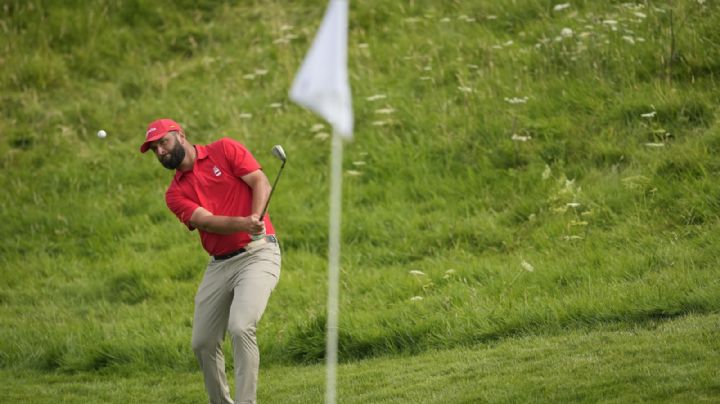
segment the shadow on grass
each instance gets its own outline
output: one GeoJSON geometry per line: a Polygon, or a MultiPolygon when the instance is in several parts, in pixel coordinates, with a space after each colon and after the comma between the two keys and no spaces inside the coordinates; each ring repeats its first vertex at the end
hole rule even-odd
{"type": "MultiPolygon", "coordinates": [[[[432,349],[445,349],[495,343],[507,338],[544,335],[557,335],[569,330],[624,329],[633,328],[653,329],[670,320],[692,314],[705,314],[713,312],[713,308],[701,301],[689,302],[674,308],[642,308],[626,313],[611,313],[606,315],[568,314],[565,318],[552,322],[539,314],[521,321],[497,316],[490,320],[491,328],[484,331],[479,329],[474,333],[466,329],[456,333],[426,324],[410,328],[395,328],[381,335],[369,333],[367,336],[355,335],[343,329],[339,330],[338,353],[339,361],[343,363],[389,355],[412,355],[432,349]]],[[[266,358],[269,362],[276,362],[300,364],[320,364],[325,358],[326,317],[320,316],[312,319],[297,328],[285,346],[266,358]]]]}

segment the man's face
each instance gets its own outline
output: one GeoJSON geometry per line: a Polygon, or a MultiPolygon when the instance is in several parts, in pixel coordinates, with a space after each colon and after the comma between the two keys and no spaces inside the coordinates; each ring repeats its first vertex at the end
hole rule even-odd
{"type": "Polygon", "coordinates": [[[173,170],[178,168],[182,162],[185,156],[185,151],[178,136],[177,132],[169,132],[162,138],[150,144],[150,148],[155,154],[158,159],[163,166],[168,169],[173,170]]]}

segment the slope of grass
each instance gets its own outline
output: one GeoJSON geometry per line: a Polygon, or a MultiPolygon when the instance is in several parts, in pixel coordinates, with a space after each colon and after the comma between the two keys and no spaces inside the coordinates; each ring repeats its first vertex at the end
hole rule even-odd
{"type": "MultiPolygon", "coordinates": [[[[667,321],[654,321],[628,328],[603,327],[530,337],[512,338],[476,347],[437,351],[433,350],[414,356],[378,358],[339,366],[338,393],[341,403],[403,403],[538,402],[716,402],[720,384],[717,371],[720,360],[716,332],[720,319],[715,315],[689,316],[667,321]]],[[[48,403],[52,402],[83,403],[90,397],[93,402],[193,403],[205,401],[200,372],[152,372],[58,374],[29,371],[15,372],[1,371],[4,382],[0,390],[5,400],[16,403],[48,403]]],[[[260,402],[322,403],[324,395],[324,368],[319,365],[303,366],[272,366],[262,368],[260,376],[260,402]]]]}
{"type": "MultiPolygon", "coordinates": [[[[345,149],[340,351],[342,361],[460,347],[608,325],[629,329],[655,319],[715,313],[720,309],[717,269],[720,148],[718,121],[718,5],[714,2],[575,2],[563,9],[548,1],[520,0],[512,2],[352,2],[349,58],[356,119],[355,139],[345,149]]],[[[264,363],[287,366],[320,362],[324,348],[329,126],[287,101],[287,90],[322,16],[325,2],[118,1],[64,2],[32,0],[6,2],[0,11],[0,171],[0,347],[0,367],[6,372],[188,372],[196,367],[189,346],[193,296],[206,260],[195,234],[187,232],[164,206],[163,193],[172,175],[138,150],[146,122],[164,115],[180,120],[192,142],[203,143],[229,135],[247,144],[270,174],[279,168],[268,152],[272,144],[282,144],[291,159],[270,210],[284,247],[283,276],[258,331],[264,363]],[[98,129],[108,130],[108,139],[94,137],[98,129]]]]}

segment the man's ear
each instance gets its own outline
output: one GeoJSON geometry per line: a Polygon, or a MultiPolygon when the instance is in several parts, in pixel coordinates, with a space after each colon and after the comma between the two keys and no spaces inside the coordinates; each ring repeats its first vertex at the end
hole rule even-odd
{"type": "Polygon", "coordinates": [[[181,140],[181,144],[185,144],[187,141],[185,136],[183,132],[179,132],[178,130],[177,135],[180,140],[181,140]]]}

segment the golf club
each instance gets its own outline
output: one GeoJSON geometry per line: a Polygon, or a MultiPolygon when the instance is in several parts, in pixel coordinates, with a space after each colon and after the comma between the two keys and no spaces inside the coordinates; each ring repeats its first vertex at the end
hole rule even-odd
{"type": "Polygon", "coordinates": [[[271,198],[274,192],[279,179],[287,160],[287,157],[281,145],[276,145],[272,147],[271,153],[283,162],[279,170],[274,182],[269,196],[261,213],[260,218],[261,222],[263,220],[271,198]]]}

